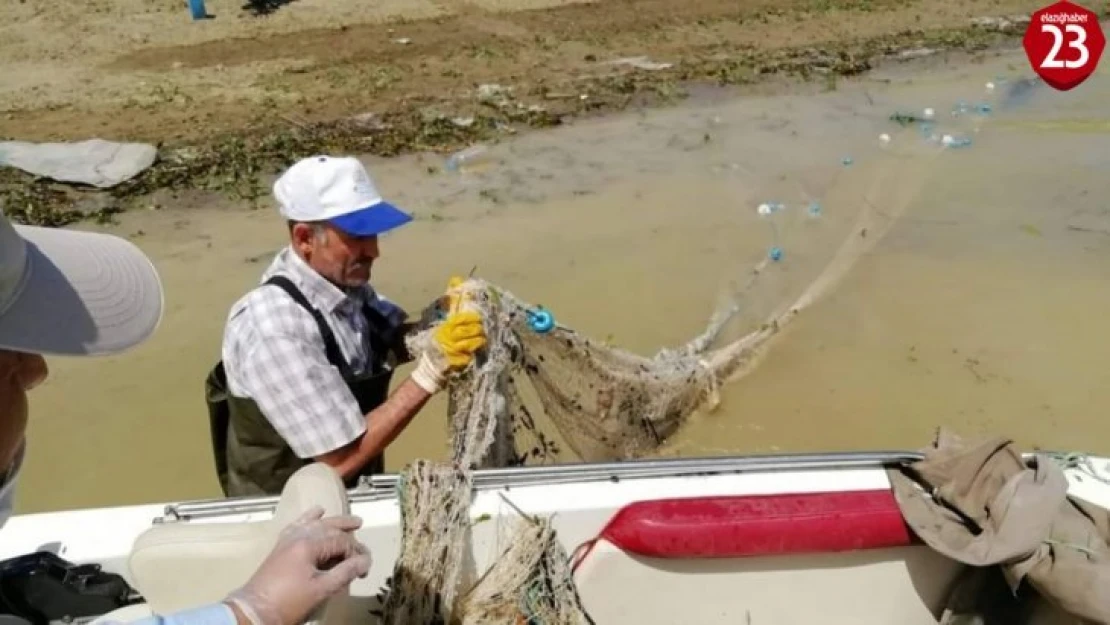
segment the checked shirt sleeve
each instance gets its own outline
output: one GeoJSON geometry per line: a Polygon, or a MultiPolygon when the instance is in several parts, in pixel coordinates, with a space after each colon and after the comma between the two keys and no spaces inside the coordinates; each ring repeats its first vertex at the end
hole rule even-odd
{"type": "Polygon", "coordinates": [[[243,314],[249,317],[237,321],[237,327],[248,335],[240,343],[239,356],[234,364],[240,391],[253,399],[270,422],[298,456],[307,459],[332,451],[349,443],[363,434],[366,428],[365,418],[338,370],[328,362],[320,333],[312,316],[275,288],[259,290],[243,314]]]}
{"type": "MultiPolygon", "coordinates": [[[[129,625],[236,625],[237,621],[230,607],[222,603],[215,603],[206,606],[177,612],[165,616],[159,615],[147,617],[130,622],[129,625]]],[[[106,624],[115,624],[121,621],[107,620],[106,624]]]]}

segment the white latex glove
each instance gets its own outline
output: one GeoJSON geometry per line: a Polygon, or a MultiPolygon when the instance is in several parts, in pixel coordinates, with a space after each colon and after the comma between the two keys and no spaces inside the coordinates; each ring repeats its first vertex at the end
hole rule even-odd
{"type": "Polygon", "coordinates": [[[355,578],[367,576],[371,560],[368,549],[355,539],[353,532],[363,523],[359,517],[347,515],[321,519],[324,508],[316,506],[282,530],[272,551],[245,585],[229,595],[226,601],[236,607],[255,625],[301,625],[322,602],[346,588],[355,578]],[[321,569],[329,564],[334,565],[326,570],[321,569]]]}
{"type": "Polygon", "coordinates": [[[428,353],[422,353],[415,368],[410,375],[413,381],[428,393],[434,395],[444,388],[446,380],[447,366],[441,358],[434,358],[428,353]]]}

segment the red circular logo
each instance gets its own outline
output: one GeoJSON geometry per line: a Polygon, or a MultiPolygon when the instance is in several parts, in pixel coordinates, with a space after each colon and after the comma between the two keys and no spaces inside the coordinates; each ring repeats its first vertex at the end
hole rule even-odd
{"type": "Polygon", "coordinates": [[[1095,70],[1105,47],[1106,39],[1099,23],[1098,15],[1082,6],[1063,0],[1034,12],[1023,39],[1023,46],[1033,69],[1042,80],[1057,90],[1067,91],[1083,83],[1095,70]]]}

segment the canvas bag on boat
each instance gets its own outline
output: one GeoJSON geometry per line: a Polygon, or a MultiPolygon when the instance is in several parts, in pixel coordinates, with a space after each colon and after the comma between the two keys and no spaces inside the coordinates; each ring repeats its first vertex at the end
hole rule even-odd
{"type": "MultiPolygon", "coordinates": [[[[211,440],[218,479],[226,496],[278,495],[292,474],[313,460],[299,458],[264,415],[256,402],[249,398],[236,397],[228,391],[225,371],[221,360],[209,373],[205,382],[205,395],[209,416],[211,440]]],[[[364,414],[382,404],[387,399],[393,371],[386,363],[389,345],[395,344],[386,331],[388,324],[382,315],[368,306],[362,307],[369,323],[372,361],[367,375],[356,376],[343,356],[330,327],[320,312],[313,307],[291,281],[281,276],[273,276],[264,285],[279,286],[313,316],[318,326],[329,362],[338,369],[364,414]]],[[[345,483],[348,488],[355,486],[359,477],[383,473],[384,457],[379,455],[345,483]]]]}
{"type": "Polygon", "coordinates": [[[1062,469],[1047,456],[1037,455],[1026,462],[1008,439],[994,438],[972,445],[941,429],[933,445],[923,451],[926,458],[907,467],[889,470],[895,496],[908,524],[926,544],[942,554],[973,567],[999,566],[1013,595],[1024,582],[1068,614],[1091,623],[1110,623],[1110,513],[1105,509],[1067,495],[1067,482],[1062,469]]]}

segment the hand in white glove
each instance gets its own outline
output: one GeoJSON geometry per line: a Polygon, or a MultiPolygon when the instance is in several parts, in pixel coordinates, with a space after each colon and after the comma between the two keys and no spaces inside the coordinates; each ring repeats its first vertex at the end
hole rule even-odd
{"type": "Polygon", "coordinates": [[[368,549],[354,538],[353,531],[361,526],[361,518],[348,515],[322,519],[323,508],[316,506],[282,530],[272,551],[245,585],[228,596],[226,602],[236,608],[254,625],[300,625],[325,600],[346,588],[357,577],[365,577],[369,571],[370,557],[368,549]]]}

